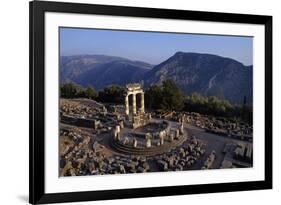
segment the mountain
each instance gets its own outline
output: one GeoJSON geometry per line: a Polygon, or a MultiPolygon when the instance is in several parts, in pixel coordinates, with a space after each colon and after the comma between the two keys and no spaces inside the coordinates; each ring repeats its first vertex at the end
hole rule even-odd
{"type": "Polygon", "coordinates": [[[115,84],[124,85],[128,83],[144,81],[145,86],[160,84],[165,80],[170,79],[174,81],[184,94],[188,95],[195,92],[208,96],[216,96],[223,99],[226,99],[233,103],[242,104],[245,95],[248,104],[252,104],[253,80],[253,70],[252,66],[245,66],[241,63],[232,59],[210,54],[191,53],[177,52],[167,60],[154,67],[148,63],[117,57],[101,55],[62,56],[60,60],[60,83],[71,81],[79,84],[83,86],[92,86],[96,89],[101,89],[111,84],[115,84]]]}
{"type": "Polygon", "coordinates": [[[101,89],[108,85],[113,84],[117,84],[124,85],[131,82],[138,82],[143,79],[144,74],[150,69],[152,68],[152,65],[144,62],[138,61],[134,61],[127,59],[119,57],[100,55],[81,55],[77,56],[62,56],[60,59],[60,82],[62,83],[70,81],[74,82],[83,86],[92,86],[97,89],[101,89]]]}
{"type": "Polygon", "coordinates": [[[241,63],[233,59],[221,57],[216,55],[207,54],[191,53],[177,52],[176,54],[160,64],[156,66],[145,74],[144,78],[145,85],[160,84],[163,80],[170,79],[174,81],[184,94],[190,94],[193,92],[198,92],[207,96],[216,96],[220,98],[226,99],[234,103],[242,104],[245,95],[248,103],[252,103],[253,79],[253,71],[252,66],[245,66],[241,63]]]}

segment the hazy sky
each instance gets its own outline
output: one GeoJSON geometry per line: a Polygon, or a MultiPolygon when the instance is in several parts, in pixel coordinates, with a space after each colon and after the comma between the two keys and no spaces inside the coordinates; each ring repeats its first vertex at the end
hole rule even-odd
{"type": "Polygon", "coordinates": [[[99,54],[123,57],[133,60],[138,60],[147,62],[155,65],[160,63],[167,59],[179,51],[186,52],[191,52],[215,54],[220,56],[232,58],[246,65],[252,65],[253,59],[253,37],[247,37],[226,36],[212,35],[184,34],[151,32],[141,32],[119,31],[108,30],[67,28],[60,28],[60,47],[61,55],[99,54]]]}

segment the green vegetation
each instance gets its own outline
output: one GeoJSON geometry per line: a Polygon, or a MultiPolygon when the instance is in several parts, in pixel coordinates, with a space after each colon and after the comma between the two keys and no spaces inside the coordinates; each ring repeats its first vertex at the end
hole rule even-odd
{"type": "Polygon", "coordinates": [[[161,87],[156,85],[153,85],[147,89],[145,93],[145,106],[151,110],[152,109],[158,109],[161,107],[159,106],[162,101],[162,92],[161,87]]]}
{"type": "Polygon", "coordinates": [[[172,80],[165,80],[160,86],[154,85],[147,89],[145,93],[145,101],[148,107],[148,108],[166,111],[176,110],[180,110],[183,108],[184,102],[184,96],[176,85],[172,80]]]}
{"type": "Polygon", "coordinates": [[[228,113],[232,111],[233,107],[228,101],[219,99],[218,98],[213,96],[207,97],[202,96],[198,93],[194,93],[185,98],[184,106],[184,110],[189,111],[196,112],[204,114],[208,114],[215,115],[224,116],[228,113]]]}
{"type": "Polygon", "coordinates": [[[163,82],[161,86],[154,85],[150,87],[146,91],[145,96],[145,100],[147,108],[161,111],[165,112],[174,110],[179,111],[196,112],[202,114],[232,118],[239,119],[252,124],[253,115],[251,106],[246,105],[246,101],[244,99],[244,105],[240,106],[236,105],[232,105],[229,101],[218,98],[214,96],[205,97],[198,93],[193,93],[189,96],[183,96],[182,94],[173,81],[169,80],[163,82]]]}
{"type": "Polygon", "coordinates": [[[251,106],[246,105],[245,101],[243,106],[234,105],[230,104],[227,100],[223,100],[213,96],[207,97],[203,96],[198,93],[194,93],[189,96],[185,96],[184,106],[183,110],[185,111],[192,112],[197,112],[203,114],[218,116],[233,118],[240,119],[249,123],[252,124],[253,113],[252,108],[251,106]]]}
{"type": "Polygon", "coordinates": [[[124,101],[124,88],[120,86],[116,85],[111,85],[98,92],[92,87],[83,87],[74,83],[66,83],[60,86],[60,96],[63,98],[83,98],[94,99],[101,102],[112,103],[122,104],[124,101]]]}
{"type": "Polygon", "coordinates": [[[61,97],[68,98],[75,98],[77,94],[77,86],[75,84],[71,83],[67,83],[63,85],[60,88],[60,93],[61,97]]]}
{"type": "Polygon", "coordinates": [[[93,89],[95,88],[90,87],[84,88],[76,84],[72,83],[64,83],[60,88],[60,93],[61,97],[66,98],[83,98],[96,99],[97,95],[97,92],[93,89]]]}
{"type": "MultiPolygon", "coordinates": [[[[172,80],[163,81],[161,85],[155,85],[151,86],[145,90],[145,98],[146,108],[149,110],[156,110],[165,112],[170,111],[179,111],[196,112],[202,114],[225,117],[242,120],[251,124],[252,124],[253,112],[251,106],[246,105],[246,98],[243,105],[234,105],[230,104],[227,100],[220,99],[216,97],[212,96],[207,97],[202,95],[198,93],[193,93],[189,96],[184,96],[176,85],[172,80]]],[[[80,97],[85,98],[94,99],[98,101],[106,103],[124,104],[124,94],[125,88],[117,85],[112,85],[105,87],[102,91],[96,92],[94,88],[90,87],[84,88],[73,83],[65,83],[60,88],[61,97],[66,98],[78,98],[80,97]]]]}
{"type": "Polygon", "coordinates": [[[122,87],[117,85],[112,85],[108,86],[101,91],[99,91],[98,98],[99,101],[103,102],[112,103],[123,104],[124,102],[124,90],[126,90],[122,87]]]}

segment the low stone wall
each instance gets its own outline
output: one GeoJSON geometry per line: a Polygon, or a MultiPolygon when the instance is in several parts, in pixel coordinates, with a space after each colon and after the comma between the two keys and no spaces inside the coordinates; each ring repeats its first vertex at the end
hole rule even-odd
{"type": "Polygon", "coordinates": [[[63,115],[60,117],[60,121],[63,123],[64,123],[77,126],[86,127],[94,128],[95,120],[87,119],[73,117],[71,116],[63,115]]]}
{"type": "MultiPolygon", "coordinates": [[[[153,132],[149,132],[150,135],[151,133],[152,139],[154,139],[158,137],[159,137],[159,133],[166,131],[164,132],[169,133],[170,129],[169,123],[166,121],[161,122],[164,124],[164,128],[160,130],[153,132]]],[[[131,135],[145,139],[147,133],[143,132],[133,131],[135,132],[131,135]]],[[[154,123],[157,124],[159,123],[154,123]]]]}
{"type": "Polygon", "coordinates": [[[187,138],[187,133],[179,132],[180,128],[176,129],[171,129],[170,123],[166,121],[161,122],[164,124],[163,129],[152,132],[139,132],[126,134],[121,132],[119,127],[115,128],[114,137],[111,138],[111,144],[114,149],[118,152],[135,155],[146,155],[146,156],[158,154],[169,151],[182,144],[187,138]]]}
{"type": "Polygon", "coordinates": [[[110,143],[110,144],[113,149],[120,153],[131,155],[136,155],[151,156],[164,153],[164,152],[168,152],[173,149],[181,145],[187,138],[187,136],[183,136],[179,139],[169,143],[165,143],[164,145],[158,146],[153,146],[148,148],[144,147],[134,147],[130,144],[123,144],[122,142],[114,140],[114,138],[113,137],[110,143]]]}

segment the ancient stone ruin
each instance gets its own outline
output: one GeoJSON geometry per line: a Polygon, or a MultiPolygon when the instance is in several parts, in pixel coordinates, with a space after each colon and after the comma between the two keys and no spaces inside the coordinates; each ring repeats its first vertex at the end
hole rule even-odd
{"type": "Polygon", "coordinates": [[[107,174],[142,173],[142,172],[165,171],[191,170],[244,167],[252,167],[253,161],[252,132],[252,126],[245,123],[225,118],[185,112],[171,111],[164,113],[158,113],[152,110],[150,113],[145,110],[144,92],[140,84],[127,84],[124,99],[124,104],[101,103],[94,100],[82,98],[74,99],[60,99],[60,139],[59,143],[60,157],[60,176],[77,176],[107,174]],[[220,146],[212,146],[216,143],[220,146]]]}
{"type": "Polygon", "coordinates": [[[148,123],[151,117],[151,115],[145,113],[144,91],[143,90],[140,84],[136,83],[134,84],[129,84],[126,86],[125,103],[125,115],[128,122],[132,127],[132,128],[136,128],[142,126],[143,126],[148,123]],[[132,95],[132,112],[130,116],[129,100],[129,96],[132,95]],[[140,95],[140,107],[137,111],[137,105],[136,98],[137,100],[137,95],[140,95]]]}
{"type": "Polygon", "coordinates": [[[111,144],[114,149],[120,152],[127,154],[145,155],[147,156],[151,155],[158,154],[176,147],[183,143],[187,137],[187,133],[185,133],[183,127],[183,123],[171,123],[167,121],[163,120],[152,119],[150,113],[145,113],[144,92],[140,84],[129,84],[126,86],[125,101],[125,121],[123,126],[117,125],[113,130],[113,136],[111,144]],[[140,107],[141,108],[137,109],[137,104],[136,99],[137,99],[136,95],[140,95],[140,107]],[[132,113],[130,113],[129,98],[132,94],[132,113]]]}

